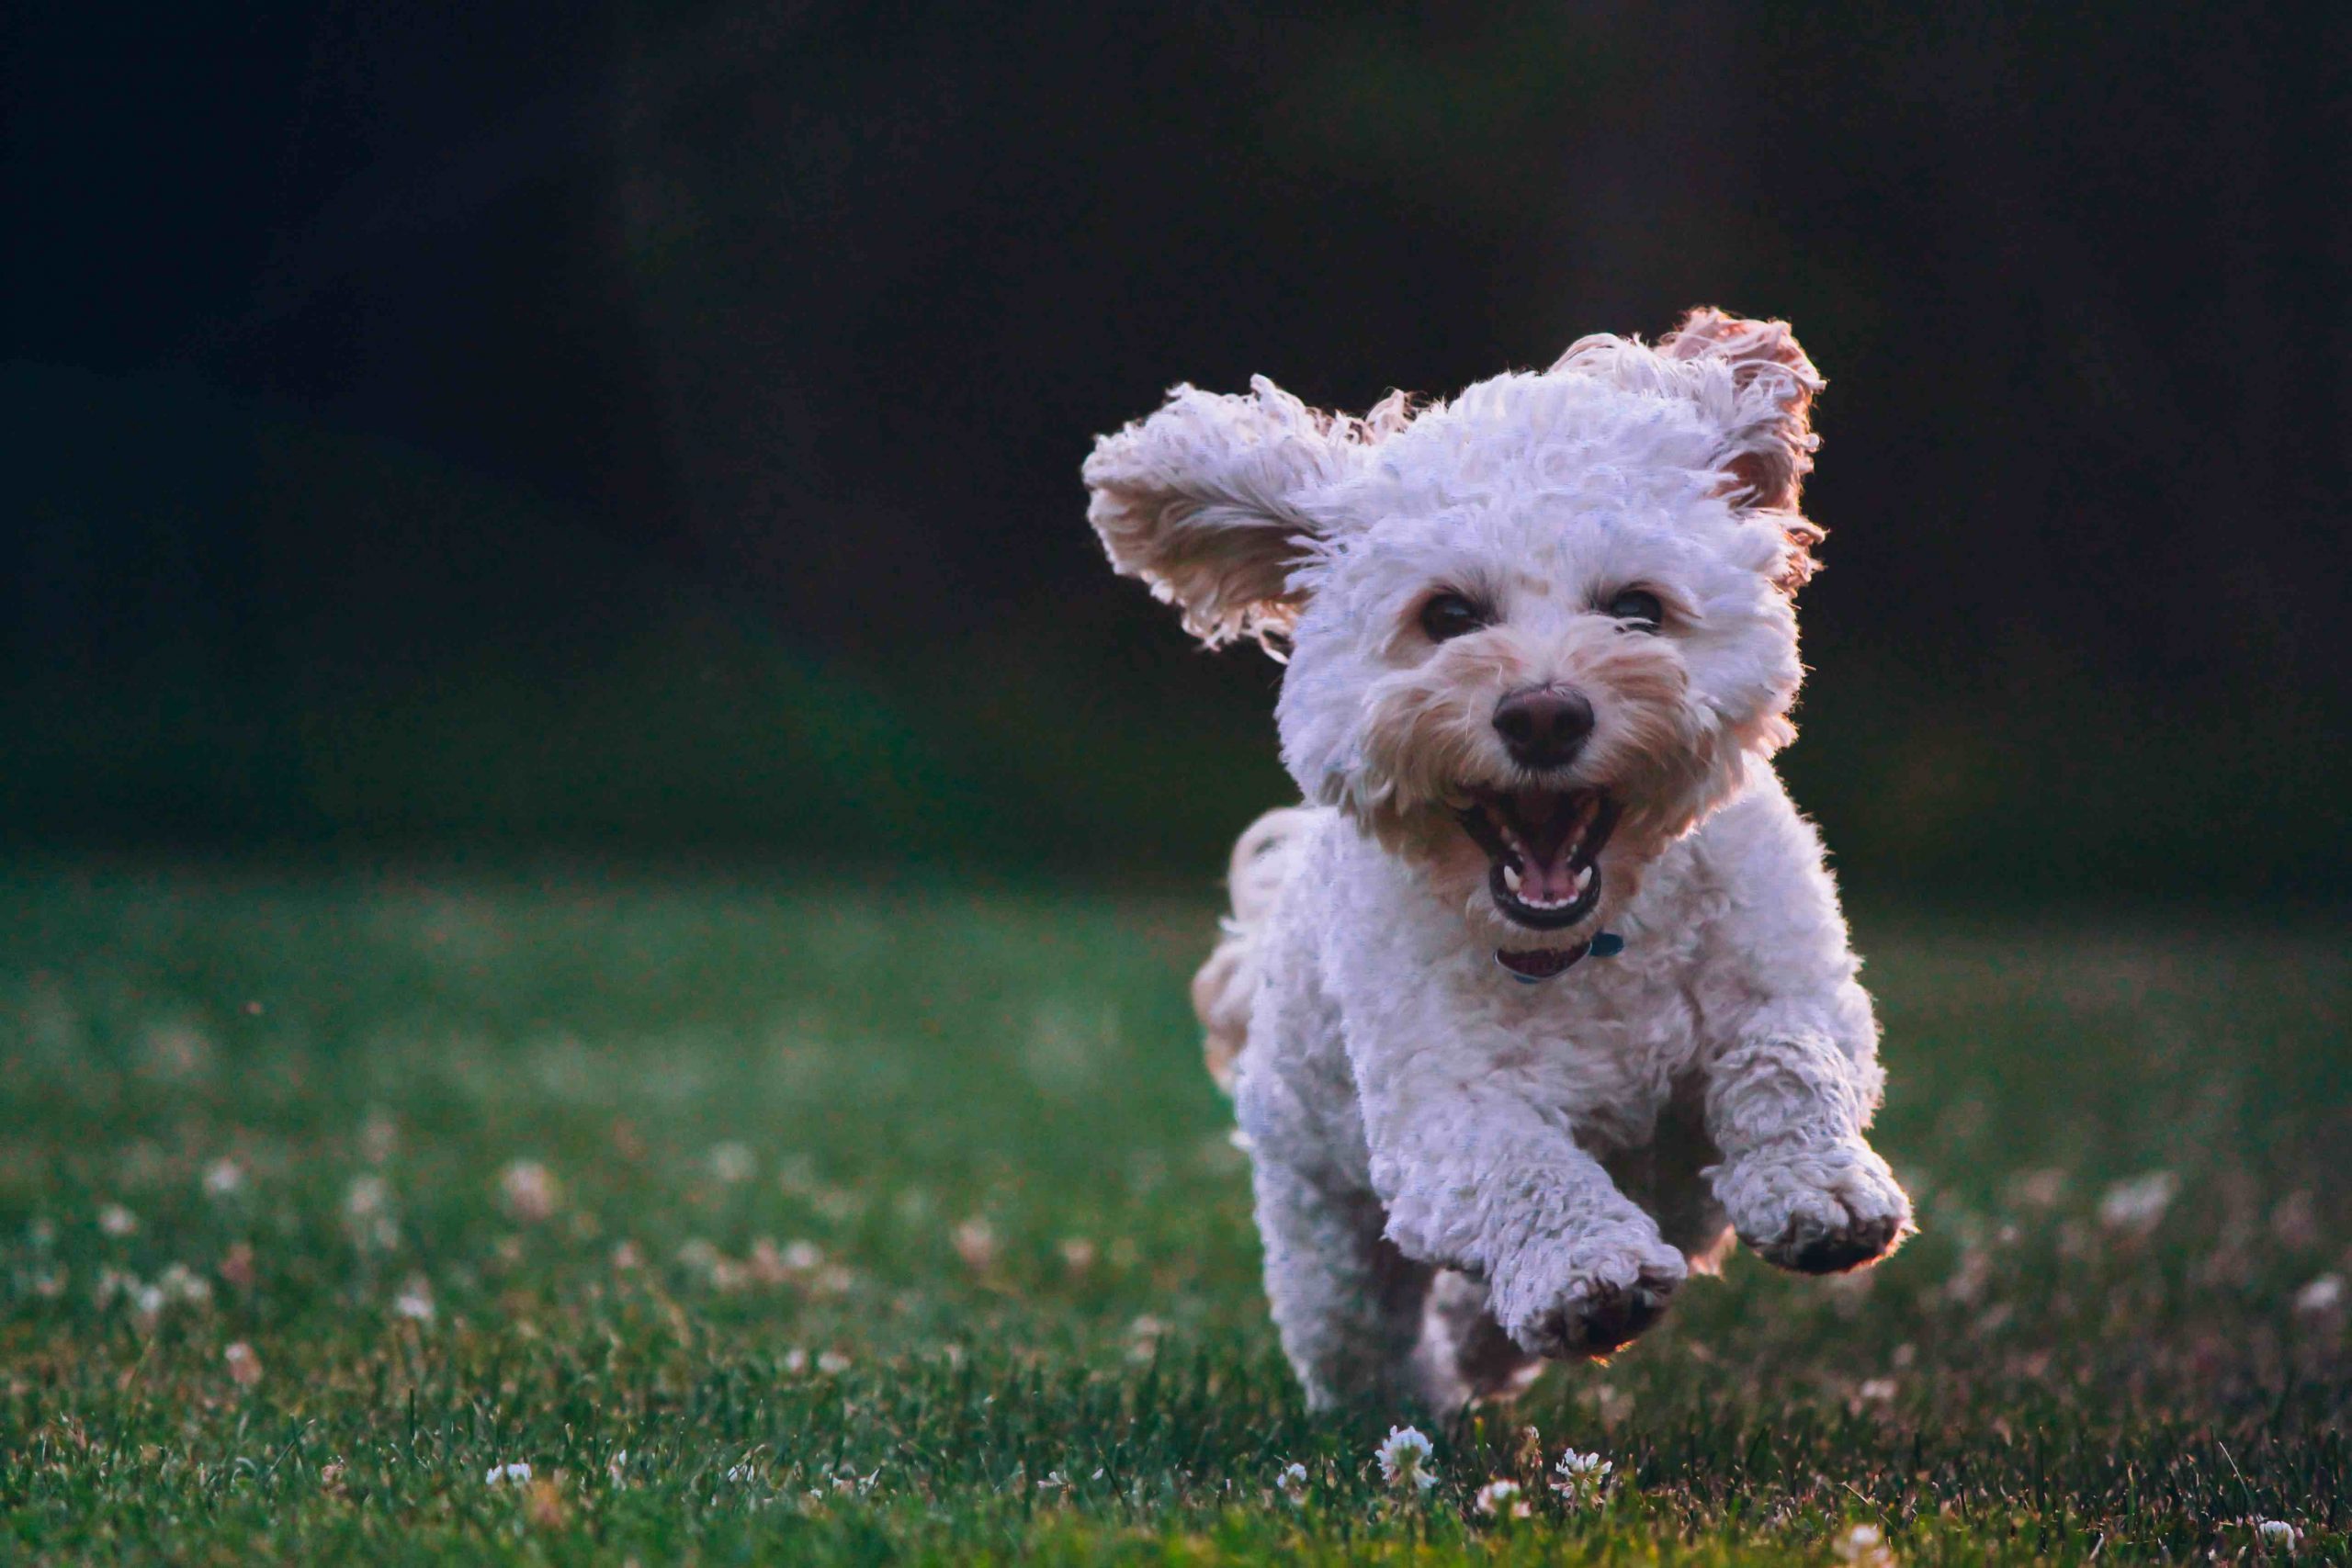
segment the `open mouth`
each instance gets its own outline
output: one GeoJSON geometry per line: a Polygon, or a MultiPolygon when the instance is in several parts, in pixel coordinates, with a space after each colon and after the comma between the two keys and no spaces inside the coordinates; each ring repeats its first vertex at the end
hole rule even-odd
{"type": "Polygon", "coordinates": [[[1498,909],[1513,923],[1537,931],[1565,930],[1584,919],[1597,905],[1602,886],[1597,862],[1618,819],[1619,807],[1598,790],[1567,791],[1532,789],[1510,792],[1479,790],[1470,792],[1472,802],[1456,812],[1462,827],[1490,858],[1489,892],[1498,909]]]}

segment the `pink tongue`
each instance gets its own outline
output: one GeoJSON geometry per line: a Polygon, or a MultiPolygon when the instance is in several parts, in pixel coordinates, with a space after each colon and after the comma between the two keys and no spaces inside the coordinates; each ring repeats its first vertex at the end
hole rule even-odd
{"type": "Polygon", "coordinates": [[[1523,901],[1555,903],[1566,900],[1574,896],[1576,886],[1571,855],[1565,848],[1550,862],[1539,862],[1532,854],[1523,856],[1519,896],[1523,901]]]}

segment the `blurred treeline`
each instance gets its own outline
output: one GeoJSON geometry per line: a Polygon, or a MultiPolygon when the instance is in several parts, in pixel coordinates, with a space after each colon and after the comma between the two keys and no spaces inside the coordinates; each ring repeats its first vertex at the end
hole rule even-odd
{"type": "Polygon", "coordinates": [[[1313,400],[1361,407],[1395,384],[1440,393],[1600,329],[1657,333],[1698,300],[1791,319],[1831,380],[1811,512],[1833,532],[1805,610],[1813,685],[1788,768],[1859,889],[1940,895],[2336,897],[2352,883],[2345,480],[2352,413],[2352,12],[2226,6],[1344,6],[1279,19],[1227,7],[491,1],[466,8],[293,1],[137,15],[38,5],[6,22],[8,261],[0,824],[19,847],[301,852],[671,851],[1206,880],[1235,828],[1288,789],[1272,756],[1270,663],[1191,652],[1166,613],[1101,567],[1075,474],[1091,434],[1148,410],[1175,379],[1229,389],[1261,370],[1313,400]]]}

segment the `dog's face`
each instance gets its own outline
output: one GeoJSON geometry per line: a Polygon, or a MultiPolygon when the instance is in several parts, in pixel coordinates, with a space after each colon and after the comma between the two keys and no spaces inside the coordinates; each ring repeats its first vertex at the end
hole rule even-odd
{"type": "Polygon", "coordinates": [[[1801,676],[1792,598],[1820,534],[1797,513],[1798,483],[1810,466],[1809,400],[1822,382],[1785,327],[1698,311],[1655,348],[1608,336],[1583,340],[1549,372],[1499,377],[1417,414],[1395,398],[1361,421],[1320,415],[1261,379],[1249,398],[1216,398],[1181,388],[1159,414],[1102,442],[1087,468],[1094,520],[1118,569],[1147,579],[1211,643],[1248,632],[1291,644],[1278,714],[1284,760],[1308,798],[1338,806],[1417,869],[1512,966],[1534,974],[1589,938],[1664,847],[1736,792],[1749,758],[1768,755],[1792,734],[1785,716],[1801,676]]]}

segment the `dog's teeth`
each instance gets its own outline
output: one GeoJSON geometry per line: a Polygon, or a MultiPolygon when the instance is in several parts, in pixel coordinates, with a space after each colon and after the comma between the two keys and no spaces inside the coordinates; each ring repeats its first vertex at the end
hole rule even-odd
{"type": "Polygon", "coordinates": [[[1522,880],[1521,872],[1515,867],[1506,864],[1502,873],[1504,883],[1507,888],[1516,897],[1519,893],[1522,880]]]}

